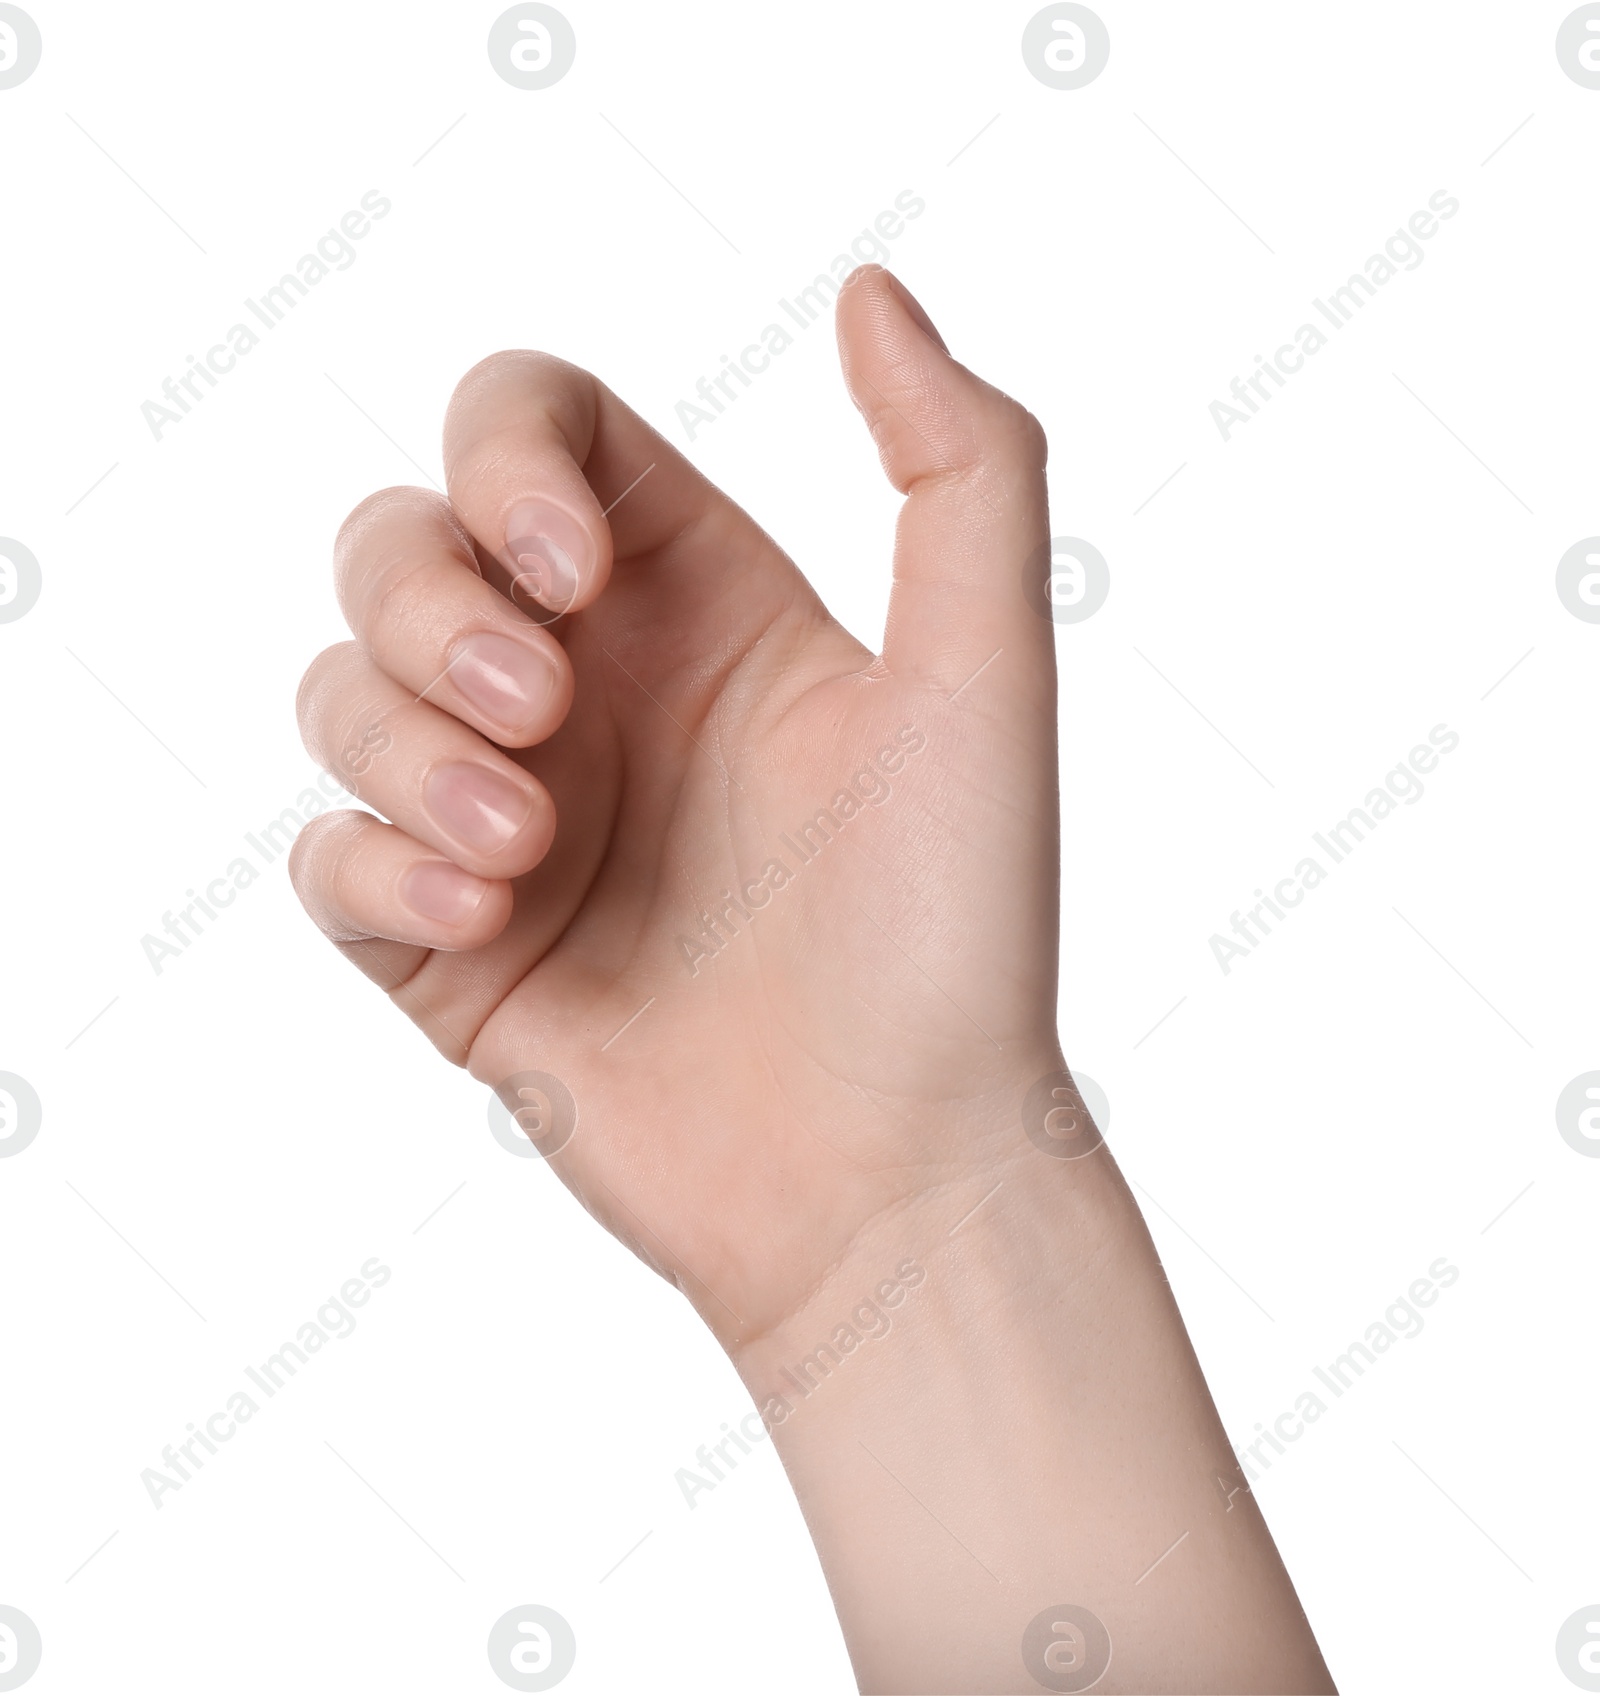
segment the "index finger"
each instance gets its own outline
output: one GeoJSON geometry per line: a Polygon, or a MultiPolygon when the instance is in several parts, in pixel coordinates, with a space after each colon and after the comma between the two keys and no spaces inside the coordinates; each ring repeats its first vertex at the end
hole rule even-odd
{"type": "Polygon", "coordinates": [[[760,527],[592,374],[547,354],[520,351],[495,354],[472,369],[456,387],[443,431],[448,499],[480,548],[505,572],[512,602],[539,622],[591,605],[607,584],[613,564],[654,557],[671,569],[705,577],[736,572],[747,580],[753,570],[788,578],[795,569],[760,527]],[[696,546],[709,532],[722,545],[711,549],[696,546]]]}

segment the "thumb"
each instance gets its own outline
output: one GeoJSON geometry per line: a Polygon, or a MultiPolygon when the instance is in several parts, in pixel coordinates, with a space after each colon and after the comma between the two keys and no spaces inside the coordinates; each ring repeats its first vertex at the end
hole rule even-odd
{"type": "Polygon", "coordinates": [[[898,521],[892,590],[883,659],[892,673],[925,682],[948,695],[963,690],[982,668],[990,687],[1008,677],[1030,695],[1054,687],[1054,640],[1047,605],[1027,592],[1035,566],[1042,586],[1048,568],[1049,538],[1043,431],[1028,410],[954,361],[922,307],[892,274],[876,265],[852,272],[838,296],[836,323],[842,369],[851,397],[869,425],[888,479],[907,497],[898,521]]]}

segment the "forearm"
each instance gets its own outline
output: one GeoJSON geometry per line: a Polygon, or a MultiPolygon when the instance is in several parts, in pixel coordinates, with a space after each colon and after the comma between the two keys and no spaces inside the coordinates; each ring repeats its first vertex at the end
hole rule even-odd
{"type": "Polygon", "coordinates": [[[1081,1160],[1050,1160],[1024,1144],[1021,1151],[877,1221],[789,1322],[739,1353],[739,1370],[770,1424],[820,1552],[862,1689],[872,1692],[973,1692],[1088,1688],[1098,1650],[1074,1631],[1070,1614],[1029,1624],[1062,1603],[1090,1611],[1110,1633],[1111,1665],[1093,1687],[1101,1691],[1324,1691],[1333,1688],[1286,1572],[1237,1467],[1143,1222],[1105,1147],[1081,1160]]]}

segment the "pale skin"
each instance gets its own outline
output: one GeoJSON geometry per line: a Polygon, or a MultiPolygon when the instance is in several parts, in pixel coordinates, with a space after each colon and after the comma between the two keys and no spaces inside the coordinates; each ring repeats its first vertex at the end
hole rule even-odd
{"type": "Polygon", "coordinates": [[[375,811],[319,818],[295,843],[294,884],[316,923],[451,1059],[497,1090],[529,1071],[561,1079],[577,1107],[577,1128],[548,1162],[595,1218],[682,1290],[732,1359],[769,1424],[816,1544],[864,1692],[997,1692],[1068,1687],[1094,1646],[1047,1621],[1048,1660],[1022,1644],[1031,1621],[1066,1602],[1096,1615],[1112,1645],[1096,1691],[1328,1691],[1334,1688],[1291,1583],[1229,1447],[1142,1218],[1069,1085],[1051,1132],[1083,1138],[1081,1157],[1057,1158],[1024,1132],[1029,1090],[1064,1066],[1056,1029],[1059,876],[1054,632],[1023,586],[1049,539],[1042,431],[1029,413],[951,358],[921,309],[887,272],[868,266],[842,290],[836,314],[844,380],[903,502],[882,654],[846,633],[778,545],[593,376],[541,353],[500,353],[467,373],[444,421],[448,497],[402,487],[371,496],[343,525],[336,548],[337,591],[354,639],[317,657],[299,691],[308,749],[375,811]],[[836,828],[795,840],[822,809],[836,828]]]}

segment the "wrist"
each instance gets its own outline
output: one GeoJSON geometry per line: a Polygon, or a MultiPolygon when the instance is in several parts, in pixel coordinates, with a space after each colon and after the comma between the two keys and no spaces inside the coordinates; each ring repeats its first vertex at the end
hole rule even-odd
{"type": "Polygon", "coordinates": [[[740,1346],[734,1360],[779,1450],[818,1549],[863,1691],[1013,1691],[1028,1687],[1038,1635],[1063,1605],[1100,1623],[1118,1664],[1098,1689],[1328,1690],[1327,1674],[1252,1496],[1234,1486],[1238,1471],[1143,1221],[1106,1148],[1056,1159],[1019,1134],[954,1180],[925,1187],[857,1232],[847,1253],[780,1325],[740,1346]]]}
{"type": "Polygon", "coordinates": [[[1061,1304],[1098,1261],[1148,1245],[1142,1222],[1103,1144],[1091,1158],[1069,1161],[1048,1160],[1024,1142],[1018,1151],[974,1164],[960,1175],[921,1189],[870,1219],[855,1235],[847,1251],[777,1324],[733,1347],[732,1358],[769,1430],[821,1419],[829,1411],[858,1420],[871,1400],[934,1380],[947,1384],[953,1364],[963,1377],[983,1364],[1059,1338],[1061,1304]]]}
{"type": "Polygon", "coordinates": [[[1152,1250],[1137,1209],[1060,1058],[1044,1056],[1021,1083],[1014,1081],[918,1121],[917,1181],[865,1216],[841,1254],[782,1307],[780,1320],[730,1344],[730,1354],[770,1427],[791,1418],[831,1379],[859,1360],[879,1355],[872,1377],[917,1370],[917,1356],[948,1349],[979,1353],[1013,1333],[1024,1338],[1094,1261],[1116,1248],[1152,1250]]]}

